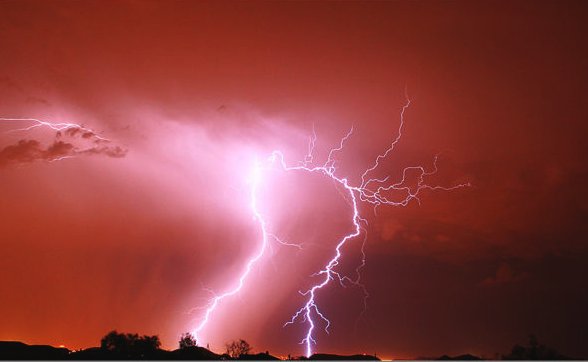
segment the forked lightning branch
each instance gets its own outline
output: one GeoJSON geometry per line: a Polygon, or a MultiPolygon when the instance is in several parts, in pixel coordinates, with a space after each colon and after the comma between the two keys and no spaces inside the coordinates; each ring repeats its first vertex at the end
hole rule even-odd
{"type": "Polygon", "coordinates": [[[316,165],[314,161],[314,150],[317,138],[315,133],[310,137],[307,154],[302,161],[290,166],[286,161],[285,155],[279,150],[274,151],[264,160],[255,162],[249,178],[250,188],[250,210],[259,224],[261,239],[255,254],[248,260],[243,271],[232,288],[211,299],[201,320],[192,333],[198,338],[212,318],[214,311],[223,300],[238,293],[245,285],[247,279],[255,265],[263,256],[271,239],[284,244],[280,239],[268,230],[267,215],[263,215],[259,210],[259,201],[258,194],[261,181],[268,170],[278,169],[284,172],[318,174],[333,181],[344,190],[353,212],[349,221],[353,226],[353,231],[341,238],[334,249],[332,258],[315,275],[323,278],[308,290],[299,292],[306,297],[305,302],[283,326],[287,326],[299,321],[306,324],[307,329],[300,343],[305,345],[305,353],[307,357],[313,354],[313,346],[316,342],[315,332],[317,327],[322,323],[322,328],[327,334],[331,324],[323,307],[319,308],[316,299],[318,293],[331,282],[335,281],[343,285],[347,283],[361,287],[367,298],[367,292],[361,282],[361,269],[366,263],[364,248],[366,238],[359,237],[366,232],[367,220],[360,215],[359,203],[370,203],[375,208],[381,206],[405,206],[414,201],[420,202],[419,195],[424,190],[438,190],[449,191],[469,186],[469,183],[462,183],[450,186],[430,185],[426,183],[426,178],[437,172],[437,156],[433,161],[430,169],[420,165],[403,168],[402,178],[396,182],[390,181],[390,177],[374,178],[369,176],[380,166],[380,162],[390,154],[401,140],[406,111],[411,103],[408,98],[400,113],[400,121],[396,136],[388,148],[376,157],[372,164],[361,173],[360,183],[353,185],[346,176],[338,175],[335,155],[344,148],[345,143],[353,133],[353,128],[341,139],[337,147],[331,149],[324,163],[316,165]],[[361,242],[361,262],[357,267],[355,275],[349,276],[337,271],[337,266],[343,257],[342,250],[348,242],[361,242]],[[409,185],[407,181],[408,171],[417,172],[417,185],[409,185]],[[400,199],[390,196],[395,190],[403,195],[400,199]]]}
{"type": "MultiPolygon", "coordinates": [[[[426,178],[437,172],[437,157],[434,158],[430,168],[420,165],[405,167],[402,171],[402,178],[394,182],[389,177],[375,178],[370,176],[380,167],[380,163],[393,151],[401,139],[405,121],[405,113],[410,105],[408,98],[400,113],[399,125],[396,136],[385,150],[375,158],[371,164],[358,175],[359,183],[352,184],[347,176],[337,174],[336,155],[343,150],[346,142],[353,134],[353,128],[341,139],[338,145],[329,151],[324,163],[316,165],[314,151],[317,139],[314,129],[308,144],[308,152],[302,161],[289,165],[285,156],[280,150],[275,150],[267,158],[255,161],[248,178],[250,201],[249,208],[260,228],[261,240],[253,255],[248,259],[244,269],[232,287],[221,294],[216,295],[210,300],[200,321],[192,332],[195,337],[199,337],[213,318],[214,311],[223,300],[238,293],[245,285],[248,277],[265,253],[269,242],[273,240],[285,245],[293,245],[284,242],[277,236],[269,231],[267,219],[269,215],[263,215],[259,209],[259,191],[261,183],[268,171],[277,169],[289,173],[317,174],[332,181],[344,190],[342,194],[348,201],[352,212],[349,220],[353,230],[339,239],[330,259],[313,276],[320,280],[309,289],[300,292],[306,300],[284,325],[285,326],[300,322],[306,325],[306,330],[300,342],[305,346],[306,357],[312,355],[318,326],[328,334],[331,323],[324,311],[326,306],[319,307],[316,300],[318,293],[332,282],[360,287],[364,293],[364,306],[368,293],[361,281],[361,269],[365,266],[366,260],[364,249],[367,238],[366,229],[368,222],[360,213],[360,203],[371,204],[374,209],[380,206],[405,206],[415,201],[420,203],[419,195],[424,190],[436,190],[449,191],[469,186],[469,182],[450,186],[430,185],[426,183],[426,178]],[[354,275],[345,275],[336,269],[340,261],[344,256],[342,252],[344,246],[351,242],[361,242],[361,261],[355,270],[354,275]],[[407,182],[409,172],[416,173],[416,184],[407,182]]],[[[53,123],[32,118],[0,118],[0,121],[8,122],[29,123],[25,127],[12,130],[8,132],[26,132],[38,128],[47,128],[57,132],[79,133],[83,138],[89,138],[97,142],[111,142],[90,129],[74,123],[53,123]]],[[[72,157],[67,156],[48,160],[56,161],[72,157]]]]}

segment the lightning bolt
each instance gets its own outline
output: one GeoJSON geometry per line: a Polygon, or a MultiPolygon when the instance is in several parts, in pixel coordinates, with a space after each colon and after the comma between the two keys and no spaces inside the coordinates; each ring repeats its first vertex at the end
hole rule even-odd
{"type": "Polygon", "coordinates": [[[81,131],[97,139],[102,141],[109,142],[109,140],[100,136],[94,131],[91,129],[75,123],[63,123],[65,122],[53,123],[33,118],[0,118],[0,121],[7,122],[29,122],[33,124],[23,128],[14,129],[7,131],[7,133],[27,131],[30,131],[36,128],[40,128],[45,127],[53,130],[58,132],[65,131],[69,129],[73,129],[81,131]]]}
{"type": "Polygon", "coordinates": [[[255,220],[259,223],[262,237],[256,254],[249,259],[235,286],[224,293],[213,298],[209,303],[203,318],[193,333],[196,336],[204,329],[214,311],[222,300],[239,292],[242,288],[253,267],[262,258],[271,237],[284,245],[292,245],[283,242],[273,234],[269,233],[267,223],[258,208],[257,194],[263,172],[276,167],[285,172],[302,172],[320,174],[330,179],[344,190],[343,195],[349,203],[353,211],[351,221],[354,230],[343,236],[336,245],[333,256],[322,269],[312,276],[322,276],[322,280],[305,291],[298,292],[307,298],[302,307],[295,312],[285,326],[295,323],[299,319],[308,326],[306,333],[300,343],[305,345],[306,357],[312,356],[312,346],[317,343],[313,333],[321,321],[324,325],[324,331],[328,334],[331,323],[324,313],[319,309],[316,299],[318,293],[332,281],[336,280],[344,287],[346,283],[361,287],[364,293],[364,312],[367,305],[367,299],[369,295],[361,282],[361,270],[366,264],[366,256],[364,248],[367,239],[366,232],[367,220],[361,216],[359,206],[361,202],[372,204],[375,213],[378,206],[405,206],[415,199],[420,204],[419,194],[424,190],[441,190],[448,191],[470,186],[469,182],[448,186],[432,186],[425,183],[425,178],[437,172],[437,155],[434,159],[433,167],[429,170],[422,166],[410,166],[403,169],[401,181],[390,183],[389,176],[380,179],[368,177],[379,167],[381,162],[393,151],[401,139],[405,121],[405,113],[410,105],[410,99],[407,97],[400,113],[400,122],[396,137],[385,151],[377,156],[371,166],[365,169],[360,178],[361,182],[357,185],[351,184],[347,178],[336,175],[336,165],[335,154],[343,149],[345,142],[353,135],[353,126],[341,140],[337,147],[331,149],[324,164],[314,167],[314,150],[317,138],[314,128],[308,143],[308,154],[295,166],[290,166],[286,163],[284,155],[281,151],[273,151],[265,161],[255,163],[250,181],[250,208],[255,220]],[[354,278],[342,274],[336,270],[342,255],[342,250],[347,243],[359,237],[363,232],[364,236],[361,248],[361,262],[355,270],[356,274],[354,278]],[[408,171],[414,171],[418,173],[416,186],[406,185],[408,171]],[[405,196],[400,199],[395,199],[388,195],[392,191],[402,191],[405,196]]]}
{"type": "Polygon", "coordinates": [[[72,158],[82,155],[103,154],[112,157],[122,157],[126,154],[126,150],[113,144],[110,140],[101,136],[93,130],[80,124],[61,122],[50,122],[34,118],[10,118],[0,117],[0,122],[6,124],[11,125],[15,123],[22,123],[29,124],[25,127],[10,129],[4,132],[4,134],[22,132],[29,132],[39,128],[43,128],[55,131],[55,137],[53,141],[53,145],[45,150],[36,150],[42,157],[38,155],[31,160],[42,160],[50,162],[54,162],[72,158]],[[67,146],[59,152],[51,154],[52,147],[60,147],[67,146]],[[68,137],[67,142],[61,141],[62,137],[68,137]]]}
{"type": "Polygon", "coordinates": [[[248,260],[244,271],[239,278],[237,284],[231,289],[221,294],[214,297],[207,307],[202,320],[200,323],[192,333],[197,339],[199,334],[209,321],[210,316],[222,300],[239,292],[242,288],[255,263],[262,257],[268,245],[268,241],[270,237],[277,238],[268,232],[267,229],[266,222],[258,210],[257,193],[261,178],[261,172],[262,170],[257,162],[250,176],[249,181],[251,186],[250,193],[250,207],[255,220],[259,223],[262,234],[262,242],[256,254],[248,260]]]}

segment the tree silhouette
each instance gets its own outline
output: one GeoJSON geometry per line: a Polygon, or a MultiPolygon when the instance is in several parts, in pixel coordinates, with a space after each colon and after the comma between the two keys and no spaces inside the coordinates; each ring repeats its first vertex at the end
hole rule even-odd
{"type": "Polygon", "coordinates": [[[189,333],[183,333],[179,341],[179,348],[182,349],[193,347],[197,346],[197,342],[193,335],[189,333]]]}
{"type": "Polygon", "coordinates": [[[135,352],[140,356],[146,356],[151,354],[158,349],[161,345],[161,343],[158,336],[145,336],[139,337],[134,340],[134,344],[132,346],[135,352]]]}
{"type": "Polygon", "coordinates": [[[244,355],[248,354],[251,350],[249,343],[242,339],[239,339],[239,341],[234,341],[229,344],[226,344],[226,352],[230,357],[234,358],[238,358],[242,355],[244,355]]]}
{"type": "Polygon", "coordinates": [[[118,333],[115,329],[103,337],[101,341],[101,348],[125,357],[140,358],[153,354],[161,345],[161,343],[158,336],[139,336],[138,334],[122,333],[118,333]]]}
{"type": "Polygon", "coordinates": [[[516,344],[512,349],[510,354],[502,357],[506,360],[558,360],[569,359],[569,357],[562,355],[556,350],[538,342],[536,335],[530,334],[529,337],[529,346],[523,346],[516,344]]]}
{"type": "Polygon", "coordinates": [[[115,329],[106,335],[101,339],[101,348],[109,351],[124,354],[128,352],[130,346],[130,342],[126,335],[118,333],[115,329]]]}

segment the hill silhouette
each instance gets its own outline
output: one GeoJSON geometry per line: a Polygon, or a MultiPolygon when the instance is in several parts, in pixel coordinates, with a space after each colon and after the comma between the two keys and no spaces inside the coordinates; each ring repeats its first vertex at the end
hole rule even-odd
{"type": "MultiPolygon", "coordinates": [[[[252,354],[246,341],[238,340],[248,348],[235,352],[228,347],[232,344],[227,344],[227,353],[219,354],[213,352],[206,348],[194,345],[196,343],[195,339],[190,343],[181,343],[188,341],[185,335],[179,343],[180,348],[173,350],[160,349],[159,336],[141,336],[137,334],[123,333],[112,331],[102,338],[100,347],[94,347],[78,350],[73,350],[45,345],[30,345],[17,341],[0,341],[0,360],[281,360],[267,352],[252,354]]],[[[561,354],[554,349],[539,343],[534,335],[530,335],[528,346],[515,345],[510,354],[500,356],[504,360],[565,360],[570,358],[561,354]]],[[[375,361],[381,360],[376,356],[363,354],[345,355],[318,353],[308,357],[287,358],[293,360],[342,360],[375,361]]],[[[464,354],[455,356],[444,355],[436,358],[415,358],[419,360],[482,360],[482,358],[469,354],[464,354]]]]}
{"type": "Polygon", "coordinates": [[[360,354],[350,355],[323,354],[314,354],[307,358],[309,360],[354,360],[375,361],[373,360],[379,361],[380,359],[375,356],[371,355],[360,354]]]}
{"type": "MultiPolygon", "coordinates": [[[[254,354],[243,354],[233,359],[227,354],[217,354],[203,347],[191,346],[170,351],[158,348],[137,351],[109,349],[104,347],[92,347],[80,350],[71,351],[66,348],[59,348],[46,345],[29,345],[21,342],[11,341],[0,342],[0,359],[5,360],[279,360],[281,359],[266,352],[254,354]]],[[[377,357],[363,354],[351,355],[321,354],[314,354],[310,358],[300,357],[295,359],[306,360],[379,360],[377,357]]]]}
{"type": "Polygon", "coordinates": [[[478,360],[482,360],[482,358],[469,354],[462,354],[464,355],[460,355],[452,357],[447,355],[444,355],[438,358],[437,360],[448,360],[465,361],[478,360]]]}
{"type": "MultiPolygon", "coordinates": [[[[124,353],[120,351],[112,350],[101,347],[93,347],[75,351],[71,351],[66,348],[59,348],[46,345],[29,345],[21,342],[11,341],[0,341],[0,359],[3,360],[229,360],[234,359],[226,355],[219,355],[205,348],[196,346],[173,350],[171,351],[158,348],[147,351],[144,351],[140,354],[134,351],[129,351],[132,353],[124,353]]],[[[243,355],[238,359],[249,360],[279,360],[279,358],[263,353],[250,355],[243,355]]]]}
{"type": "Polygon", "coordinates": [[[58,348],[47,345],[28,345],[24,343],[15,341],[0,341],[0,358],[7,360],[35,360],[44,359],[53,360],[68,359],[70,354],[69,350],[65,348],[58,348]]]}

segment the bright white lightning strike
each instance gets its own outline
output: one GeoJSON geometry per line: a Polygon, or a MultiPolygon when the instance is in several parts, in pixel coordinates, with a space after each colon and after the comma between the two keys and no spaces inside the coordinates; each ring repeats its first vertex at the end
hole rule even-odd
{"type": "Polygon", "coordinates": [[[93,130],[87,127],[74,123],[56,122],[58,123],[49,122],[33,118],[10,118],[2,117],[0,120],[4,125],[9,126],[15,123],[23,123],[28,125],[26,127],[11,129],[4,132],[7,133],[31,132],[37,129],[47,129],[55,132],[53,142],[47,145],[47,148],[42,148],[39,142],[33,139],[21,140],[15,145],[13,145],[8,157],[3,160],[6,163],[23,162],[21,161],[29,162],[37,160],[41,160],[49,162],[61,161],[83,155],[93,155],[100,154],[117,158],[124,157],[127,151],[119,146],[113,145],[110,140],[99,135],[93,130]],[[20,151],[14,152],[15,147],[20,151]]]}
{"type": "Polygon", "coordinates": [[[33,118],[0,118],[0,121],[8,122],[12,121],[19,122],[32,122],[33,124],[27,127],[17,129],[9,130],[8,132],[30,131],[36,128],[46,127],[58,132],[63,131],[70,129],[76,129],[85,133],[99,140],[104,141],[109,141],[109,140],[98,135],[97,133],[90,129],[75,123],[66,123],[62,122],[58,123],[53,123],[33,118]]]}
{"type": "Polygon", "coordinates": [[[210,301],[203,318],[193,333],[196,337],[205,327],[215,309],[222,300],[239,292],[242,288],[255,263],[264,255],[270,237],[289,246],[267,230],[267,223],[258,209],[257,191],[264,171],[278,166],[282,171],[316,173],[326,176],[346,190],[353,212],[351,220],[354,226],[354,230],[340,239],[335,248],[334,255],[322,269],[313,275],[323,276],[322,281],[301,294],[307,297],[305,303],[284,326],[291,324],[301,318],[303,323],[307,323],[308,329],[300,344],[305,344],[307,358],[312,354],[312,346],[316,341],[313,335],[319,319],[323,321],[326,334],[331,323],[318,307],[316,301],[316,294],[336,278],[343,287],[346,282],[361,287],[367,299],[368,295],[360,280],[360,271],[366,262],[364,250],[365,237],[361,248],[362,260],[356,271],[355,278],[342,275],[335,270],[342,256],[342,248],[348,242],[359,237],[365,230],[362,224],[367,226],[367,220],[360,216],[359,205],[360,201],[372,204],[375,210],[379,205],[405,206],[414,199],[420,203],[418,195],[423,189],[448,191],[469,186],[469,183],[458,184],[450,187],[426,185],[424,178],[437,173],[437,157],[435,157],[432,170],[428,171],[422,166],[413,166],[404,168],[401,180],[395,183],[388,183],[389,176],[382,179],[368,178],[369,174],[379,167],[379,162],[390,154],[401,139],[405,112],[411,103],[408,98],[400,114],[400,123],[397,136],[388,148],[374,160],[374,164],[361,174],[361,184],[351,185],[347,179],[336,175],[334,154],[343,149],[345,141],[353,134],[353,127],[341,140],[338,147],[331,149],[324,164],[317,166],[312,166],[314,159],[313,153],[317,138],[314,129],[308,145],[308,153],[298,166],[288,166],[282,152],[274,150],[264,164],[256,163],[251,176],[250,207],[255,219],[259,222],[262,235],[261,243],[255,255],[248,260],[244,271],[233,288],[223,294],[216,296],[210,301]],[[411,187],[405,184],[407,174],[410,170],[418,172],[418,181],[416,187],[411,187]],[[406,197],[395,201],[385,194],[391,190],[404,192],[406,197]]]}
{"type": "Polygon", "coordinates": [[[210,315],[216,308],[220,301],[239,292],[243,286],[246,279],[250,273],[254,265],[263,255],[267,246],[269,237],[271,237],[267,230],[266,223],[258,210],[257,201],[257,192],[259,184],[261,180],[261,169],[257,163],[250,176],[249,183],[251,184],[250,197],[251,195],[250,207],[255,219],[259,222],[262,233],[262,243],[257,253],[247,262],[245,270],[240,277],[236,286],[228,291],[220,295],[214,297],[205,312],[203,319],[193,332],[193,335],[197,338],[198,334],[205,326],[208,322],[210,315]]]}

